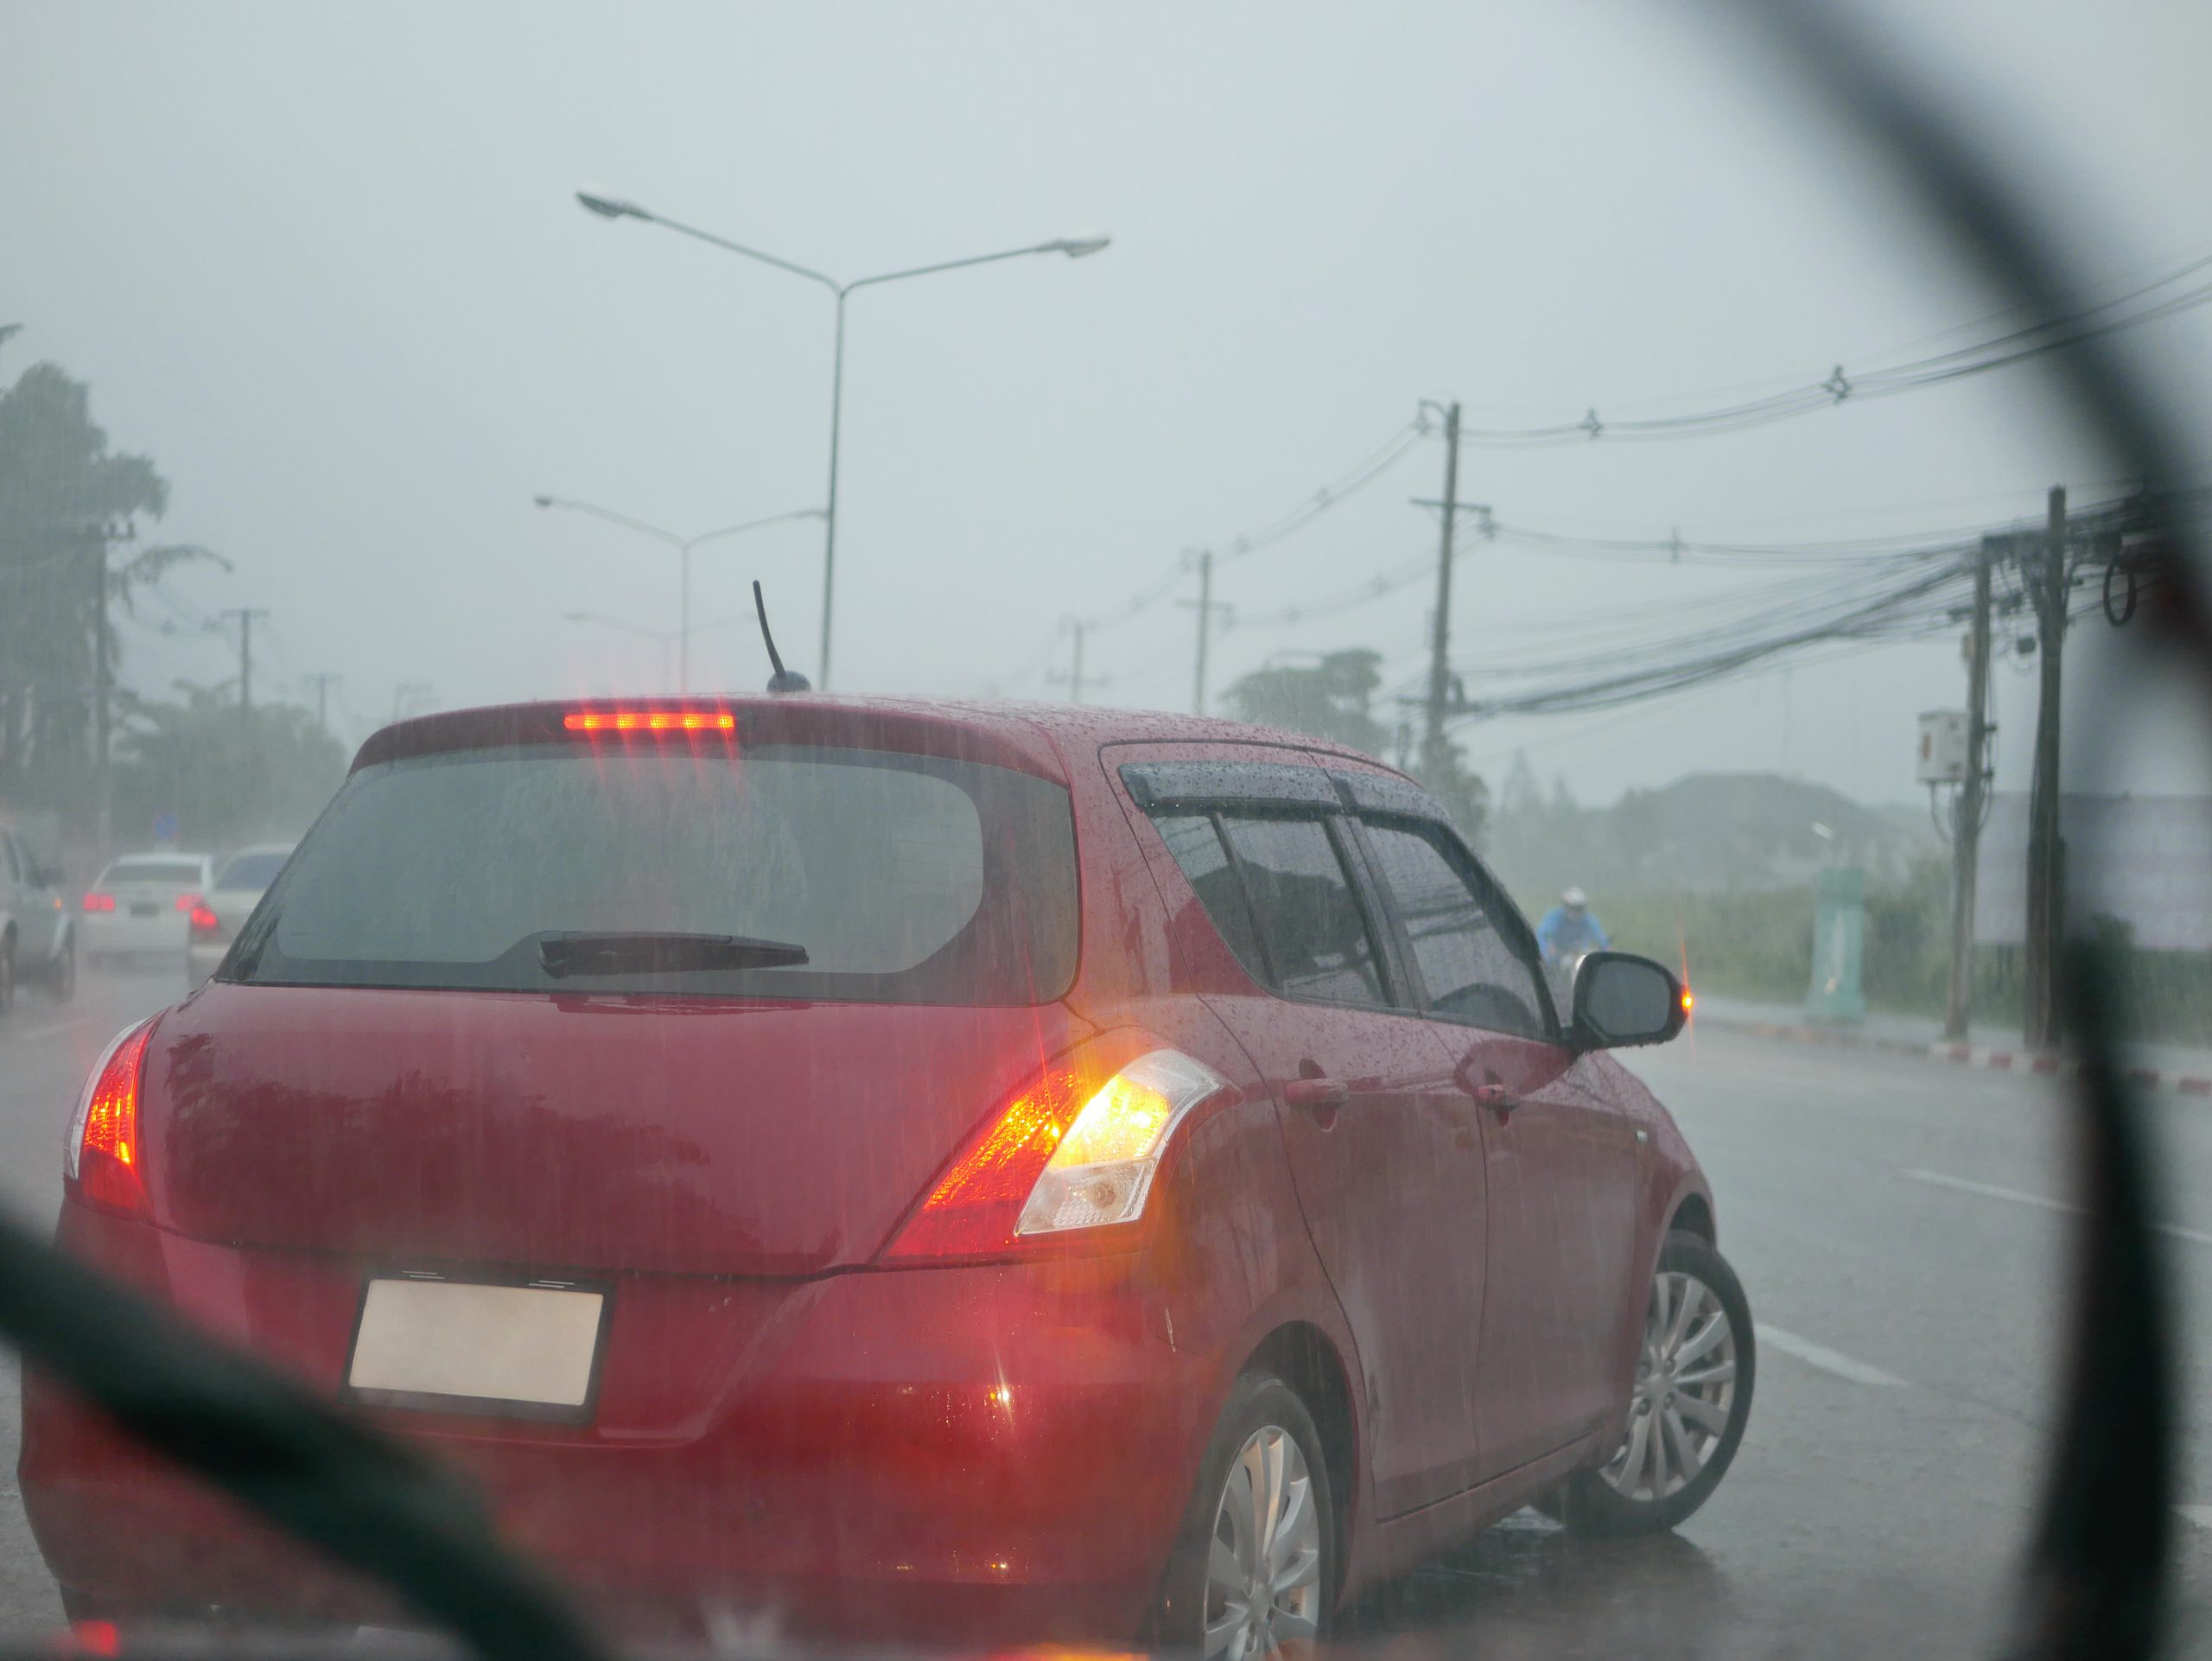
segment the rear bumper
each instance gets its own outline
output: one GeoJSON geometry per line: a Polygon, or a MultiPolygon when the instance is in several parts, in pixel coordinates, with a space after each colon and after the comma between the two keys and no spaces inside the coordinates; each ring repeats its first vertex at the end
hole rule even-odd
{"type": "Polygon", "coordinates": [[[211,977],[220,965],[229,950],[230,943],[227,939],[218,942],[207,943],[194,940],[187,947],[188,964],[194,981],[202,980],[211,977]]]}
{"type": "MultiPolygon", "coordinates": [[[[643,1422],[648,1402],[615,1373],[615,1346],[661,1330],[647,1289],[619,1286],[598,1424],[569,1429],[363,1410],[372,1418],[443,1457],[486,1497],[509,1539],[603,1610],[683,1620],[707,1605],[773,1615],[798,1631],[912,1640],[1019,1641],[1135,1635],[1151,1605],[1215,1403],[1211,1367],[1169,1348],[1128,1260],[849,1274],[779,1288],[741,1321],[751,1333],[723,1349],[712,1307],[747,1301],[741,1283],[650,1277],[696,1310],[698,1352],[653,1359],[664,1378],[715,1376],[712,1406],[695,1415],[666,1400],[658,1429],[643,1422]],[[708,1348],[728,1359],[699,1369],[708,1348]]],[[[131,1609],[206,1606],[364,1620],[389,1613],[381,1596],[341,1580],[144,1453],[35,1374],[25,1382],[21,1493],[48,1567],[68,1588],[131,1609]]],[[[314,1312],[296,1259],[203,1246],[65,1207],[63,1234],[105,1236],[99,1256],[123,1255],[137,1276],[213,1284],[207,1271],[227,1259],[222,1302],[260,1323],[291,1294],[297,1321],[262,1347],[334,1387],[347,1327],[314,1312]]],[[[350,1301],[359,1276],[328,1270],[350,1301]]]]}

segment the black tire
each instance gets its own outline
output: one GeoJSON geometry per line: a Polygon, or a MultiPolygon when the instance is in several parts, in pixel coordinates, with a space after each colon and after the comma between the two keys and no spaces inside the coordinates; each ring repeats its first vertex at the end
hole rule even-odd
{"type": "MultiPolygon", "coordinates": [[[[1716,1378],[1723,1343],[1681,1364],[1680,1378],[1696,1381],[1677,1393],[1664,1370],[1647,1386],[1643,1365],[1622,1442],[1600,1466],[1575,1474],[1560,1496],[1559,1512],[1567,1525],[1585,1533],[1620,1534],[1660,1531],[1675,1528],[1699,1509],[1717,1488],[1740,1445],[1752,1401],[1756,1373],[1756,1343],[1749,1302],[1738,1278],[1717,1249],[1694,1234],[1670,1231],[1662,1248],[1647,1314],[1647,1333],[1662,1276],[1685,1276],[1703,1288],[1726,1321],[1726,1344],[1732,1346],[1733,1373],[1726,1379],[1725,1421],[1716,1431],[1687,1417],[1680,1403],[1694,1401],[1709,1411],[1723,1393],[1716,1378]],[[1674,1429],[1706,1441],[1701,1466],[1688,1482],[1655,1492],[1651,1465],[1639,1461],[1637,1473],[1626,1472],[1624,1456],[1636,1451],[1639,1419],[1646,1438],[1661,1436],[1665,1451],[1681,1448],[1666,1428],[1670,1406],[1674,1429]]],[[[1700,1313],[1680,1337],[1686,1345],[1705,1330],[1700,1313]]],[[[1646,1365],[1655,1352],[1647,1344],[1646,1365]]]]}
{"type": "Polygon", "coordinates": [[[73,999],[76,992],[79,976],[78,948],[73,933],[66,941],[62,952],[48,970],[46,984],[48,994],[56,1003],[67,1003],[73,999]]]}
{"type": "MultiPolygon", "coordinates": [[[[1338,1518],[1320,1437],[1307,1408],[1283,1380],[1262,1371],[1240,1377],[1230,1396],[1201,1462],[1191,1500],[1178,1532],[1147,1638],[1154,1645],[1205,1658],[1210,1613],[1217,1624],[1229,1613],[1209,1591],[1209,1570],[1234,1467],[1249,1442],[1266,1431],[1276,1431],[1295,1445],[1308,1485],[1304,1500],[1316,1525],[1316,1571],[1312,1598],[1286,1615],[1311,1614],[1314,1642],[1328,1637],[1339,1561],[1338,1518]]],[[[1247,1652],[1261,1658],[1274,1651],[1256,1647],[1247,1652]]]]}
{"type": "Polygon", "coordinates": [[[0,938],[0,1016],[4,1016],[12,1009],[15,1001],[15,942],[13,934],[0,938]]]}

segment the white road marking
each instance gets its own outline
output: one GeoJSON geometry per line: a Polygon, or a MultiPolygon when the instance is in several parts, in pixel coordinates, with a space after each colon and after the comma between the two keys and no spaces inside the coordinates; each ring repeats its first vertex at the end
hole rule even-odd
{"type": "Polygon", "coordinates": [[[1758,1343],[1792,1356],[1815,1368],[1854,1383],[1885,1387],[1905,1388],[1908,1381],[1770,1324],[1761,1321],[1754,1323],[1758,1343]]]}
{"type": "Polygon", "coordinates": [[[2183,1505],[2175,1508],[2184,1518],[2198,1527],[2212,1531],[2212,1505],[2183,1505]]]}
{"type": "MultiPolygon", "coordinates": [[[[1935,1172],[1917,1169],[1903,1169],[1899,1174],[1916,1181],[2061,1213],[2077,1214],[2082,1208],[2074,1203],[1935,1172]]],[[[2212,1245],[2212,1232],[2164,1223],[2154,1223],[2152,1226],[2157,1231],[2169,1237],[2203,1245],[2212,1245]]]]}

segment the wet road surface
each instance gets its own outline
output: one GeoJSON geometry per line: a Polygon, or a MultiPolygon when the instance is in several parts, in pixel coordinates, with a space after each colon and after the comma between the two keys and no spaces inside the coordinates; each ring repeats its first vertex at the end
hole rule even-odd
{"type": "MultiPolygon", "coordinates": [[[[1761,1332],[1757,1397],[1746,1441],[1716,1496],[1678,1535],[1630,1541],[1584,1541],[1528,1511],[1351,1610],[1351,1631],[1395,1655],[1478,1652],[1486,1658],[1990,1653],[2003,1635],[2016,1565],[2047,1455],[2070,1225],[2063,1089],[2042,1081],[1869,1053],[1811,1049],[1713,1030],[1630,1059],[1675,1111],[1713,1180],[1721,1243],[1745,1283],[1761,1332]]],[[[2174,1529],[2183,1600],[2177,1652],[2212,1657],[2212,1102],[2158,1098],[2169,1254],[2182,1307],[2183,1461],[2174,1529]]],[[[0,1028],[0,1205],[43,1223],[57,1204],[62,1134],[86,1070],[115,1029],[181,994],[181,971],[86,975],[75,1004],[59,1008],[30,990],[0,1028]]],[[[13,1357],[0,1353],[0,1634],[48,1628],[60,1614],[14,1492],[18,1384],[13,1357]]]]}

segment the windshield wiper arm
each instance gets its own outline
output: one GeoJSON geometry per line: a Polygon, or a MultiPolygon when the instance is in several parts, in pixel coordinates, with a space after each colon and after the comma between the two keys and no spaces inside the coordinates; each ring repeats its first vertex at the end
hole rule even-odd
{"type": "Polygon", "coordinates": [[[546,975],[556,979],[581,975],[623,975],[673,971],[788,967],[807,964],[810,955],[804,945],[739,935],[652,932],[576,932],[552,933],[538,939],[537,958],[546,975]]]}

